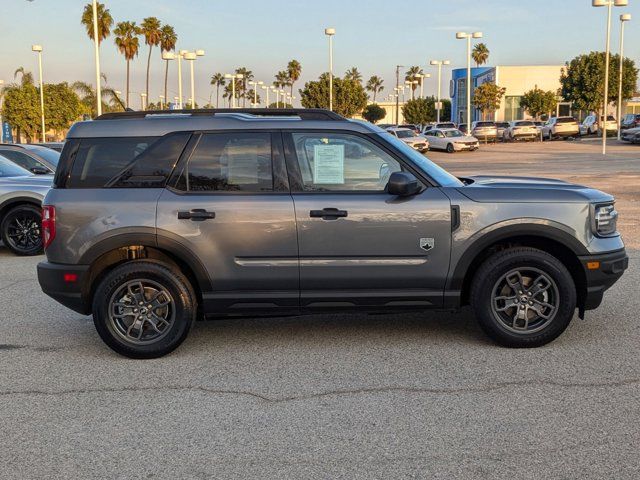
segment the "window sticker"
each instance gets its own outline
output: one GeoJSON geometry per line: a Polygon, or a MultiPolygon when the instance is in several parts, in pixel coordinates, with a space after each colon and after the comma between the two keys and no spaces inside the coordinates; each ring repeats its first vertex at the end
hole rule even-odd
{"type": "Polygon", "coordinates": [[[314,184],[344,184],[344,162],[345,152],[344,145],[314,145],[314,184]]]}

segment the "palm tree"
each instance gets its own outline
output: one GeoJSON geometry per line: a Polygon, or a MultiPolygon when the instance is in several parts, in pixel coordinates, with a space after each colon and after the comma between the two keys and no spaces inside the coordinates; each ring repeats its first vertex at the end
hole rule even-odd
{"type": "Polygon", "coordinates": [[[287,70],[289,78],[290,86],[290,93],[293,98],[293,93],[294,85],[300,78],[302,70],[302,66],[298,61],[294,59],[289,62],[287,66],[287,70]]]}
{"type": "Polygon", "coordinates": [[[126,21],[124,22],[119,22],[114,30],[115,38],[115,43],[120,53],[124,55],[126,60],[126,99],[125,104],[128,109],[130,98],[130,61],[138,55],[139,51],[139,37],[140,31],[135,22],[126,21]]]}
{"type": "MultiPolygon", "coordinates": [[[[224,87],[223,96],[224,99],[227,99],[229,108],[231,107],[233,94],[233,85],[234,84],[230,83],[224,87]]],[[[237,88],[238,79],[234,79],[232,80],[236,82],[236,86],[237,88]]]]}
{"type": "MultiPolygon", "coordinates": [[[[173,27],[169,25],[164,25],[161,29],[161,33],[160,44],[161,52],[169,52],[174,50],[177,42],[178,37],[173,27]]],[[[164,98],[168,103],[167,90],[168,78],[169,60],[165,60],[166,63],[165,68],[164,91],[164,98]]]]}
{"type": "Polygon", "coordinates": [[[418,87],[418,83],[412,83],[420,80],[422,74],[423,76],[423,70],[418,66],[411,66],[406,73],[405,77],[405,81],[411,82],[412,95],[412,99],[415,98],[415,91],[418,87]]]}
{"type": "Polygon", "coordinates": [[[480,43],[475,45],[472,52],[472,57],[475,62],[477,67],[486,63],[489,57],[490,52],[485,43],[480,43]]]}
{"type": "Polygon", "coordinates": [[[373,102],[375,102],[377,93],[385,89],[383,85],[384,80],[376,75],[373,76],[371,76],[367,83],[366,88],[369,92],[370,90],[373,94],[373,102]]]}
{"type": "MultiPolygon", "coordinates": [[[[111,28],[113,24],[113,19],[108,8],[107,10],[104,4],[97,2],[98,44],[99,46],[102,41],[110,35],[111,28]]],[[[92,3],[88,3],[84,8],[80,23],[85,26],[87,34],[91,40],[94,40],[93,17],[93,12],[92,3]]]]}
{"type": "Polygon", "coordinates": [[[358,67],[352,67],[352,68],[348,70],[345,74],[345,79],[352,80],[359,83],[362,83],[362,75],[357,68],[358,67]]]}
{"type": "Polygon", "coordinates": [[[224,74],[220,73],[216,73],[211,77],[211,81],[210,83],[211,85],[216,87],[216,108],[219,108],[219,95],[220,87],[225,86],[226,82],[224,75],[224,74]]]}
{"type": "Polygon", "coordinates": [[[21,74],[21,81],[20,85],[23,86],[28,85],[32,85],[34,84],[34,80],[32,72],[26,71],[24,67],[19,67],[14,73],[14,79],[17,78],[17,74],[21,74]]]}
{"type": "MultiPolygon", "coordinates": [[[[96,98],[96,92],[94,88],[91,84],[81,81],[76,81],[70,86],[78,95],[85,111],[90,114],[92,118],[97,115],[96,98]]],[[[122,109],[122,105],[113,89],[105,85],[101,90],[101,99],[102,107],[105,112],[122,109]]],[[[102,79],[106,84],[107,80],[105,75],[101,74],[102,79]]]]}
{"type": "Polygon", "coordinates": [[[238,92],[238,84],[236,84],[236,94],[239,93],[238,97],[243,99],[243,107],[247,106],[246,105],[247,89],[247,83],[253,80],[254,76],[252,72],[245,67],[240,67],[235,70],[235,73],[243,75],[243,78],[238,81],[240,88],[238,92]]]}
{"type": "Polygon", "coordinates": [[[140,29],[140,33],[145,37],[145,43],[149,46],[149,50],[146,75],[146,93],[148,99],[149,97],[149,87],[150,65],[152,51],[153,47],[159,45],[162,37],[161,22],[155,17],[148,17],[143,20],[140,29]]]}

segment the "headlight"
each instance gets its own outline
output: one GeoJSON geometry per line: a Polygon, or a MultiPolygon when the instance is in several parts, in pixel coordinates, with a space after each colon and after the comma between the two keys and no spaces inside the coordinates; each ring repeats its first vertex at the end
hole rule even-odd
{"type": "Polygon", "coordinates": [[[596,235],[601,236],[611,236],[617,232],[617,225],[618,213],[615,209],[614,204],[606,204],[602,205],[594,205],[593,210],[593,230],[596,235]]]}

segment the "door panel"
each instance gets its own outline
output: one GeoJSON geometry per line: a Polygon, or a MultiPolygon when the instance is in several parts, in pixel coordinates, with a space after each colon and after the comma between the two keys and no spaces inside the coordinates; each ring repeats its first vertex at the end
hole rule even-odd
{"type": "Polygon", "coordinates": [[[200,260],[209,274],[212,286],[211,291],[203,292],[206,314],[274,310],[297,311],[299,304],[299,281],[298,250],[294,207],[291,195],[282,187],[274,187],[274,173],[285,168],[274,168],[274,163],[284,161],[273,153],[272,140],[277,137],[263,131],[214,133],[201,135],[190,157],[183,165],[173,188],[165,189],[158,202],[157,221],[158,235],[180,238],[182,243],[200,260]]]}
{"type": "Polygon", "coordinates": [[[300,253],[301,305],[311,307],[337,305],[416,305],[441,305],[449,263],[451,216],[449,199],[437,188],[428,188],[422,194],[406,199],[399,199],[386,194],[294,194],[300,253]],[[310,217],[310,211],[325,208],[336,208],[347,212],[348,217],[329,220],[310,217]],[[433,248],[427,252],[428,245],[421,246],[421,242],[430,244],[432,238],[433,248]]]}
{"type": "Polygon", "coordinates": [[[443,292],[448,271],[451,236],[451,215],[449,198],[438,188],[431,187],[412,197],[399,198],[386,193],[386,183],[391,173],[407,169],[400,160],[371,138],[343,132],[294,132],[288,138],[287,159],[292,182],[298,232],[300,263],[301,307],[361,306],[426,306],[442,304],[443,292]]]}

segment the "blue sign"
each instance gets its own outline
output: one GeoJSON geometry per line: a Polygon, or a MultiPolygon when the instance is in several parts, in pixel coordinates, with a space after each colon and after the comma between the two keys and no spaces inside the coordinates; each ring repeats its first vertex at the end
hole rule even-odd
{"type": "Polygon", "coordinates": [[[2,126],[2,130],[0,136],[1,143],[13,143],[13,139],[11,125],[7,122],[3,122],[2,126]]]}

